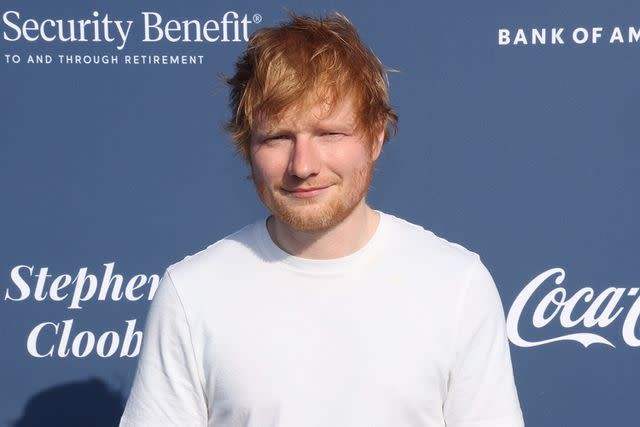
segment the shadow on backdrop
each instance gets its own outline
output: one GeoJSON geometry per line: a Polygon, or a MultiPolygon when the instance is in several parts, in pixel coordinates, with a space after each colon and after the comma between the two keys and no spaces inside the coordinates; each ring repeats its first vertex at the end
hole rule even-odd
{"type": "Polygon", "coordinates": [[[111,390],[105,382],[97,378],[92,378],[88,380],[69,383],[52,387],[36,394],[27,403],[20,419],[13,421],[8,425],[14,427],[117,427],[124,408],[124,397],[120,391],[111,390]]]}

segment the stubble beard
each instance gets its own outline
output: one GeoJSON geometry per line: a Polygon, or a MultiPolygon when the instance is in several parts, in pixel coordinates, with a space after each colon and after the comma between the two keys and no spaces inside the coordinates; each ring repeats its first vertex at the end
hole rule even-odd
{"type": "MultiPolygon", "coordinates": [[[[374,161],[369,161],[354,174],[353,183],[346,189],[326,189],[330,191],[342,190],[329,201],[316,200],[316,197],[307,199],[296,199],[289,195],[285,195],[281,189],[282,185],[278,183],[271,189],[260,179],[256,177],[252,169],[252,177],[258,196],[271,213],[282,222],[296,230],[310,232],[326,230],[344,221],[353,211],[368,192],[373,177],[374,161]]],[[[344,184],[344,180],[333,185],[341,188],[344,184]]],[[[326,195],[320,195],[317,199],[321,199],[326,195]]]]}

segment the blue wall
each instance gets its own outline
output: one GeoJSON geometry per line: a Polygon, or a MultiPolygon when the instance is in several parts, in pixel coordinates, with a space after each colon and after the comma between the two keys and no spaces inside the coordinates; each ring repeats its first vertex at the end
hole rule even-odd
{"type": "MultiPolygon", "coordinates": [[[[639,4],[617,0],[610,2],[440,2],[376,1],[358,5],[347,1],[225,2],[68,2],[64,5],[41,1],[23,2],[8,0],[0,7],[14,25],[30,19],[113,19],[134,21],[125,46],[118,51],[118,42],[0,41],[1,100],[0,155],[0,331],[3,346],[0,355],[0,421],[35,426],[39,415],[66,425],[113,425],[133,378],[137,358],[121,356],[121,344],[113,356],[57,354],[64,325],[70,325],[70,345],[80,333],[82,350],[90,336],[124,339],[128,321],[142,329],[155,278],[168,266],[266,213],[220,125],[227,117],[227,93],[217,74],[230,74],[245,42],[144,42],[143,11],[158,12],[164,20],[192,18],[221,21],[229,9],[248,19],[249,31],[284,20],[287,9],[305,13],[344,12],[384,63],[400,72],[390,74],[392,102],[400,116],[398,135],[384,148],[368,200],[372,206],[421,225],[480,254],[495,278],[508,317],[518,325],[511,347],[515,375],[526,423],[531,426],[567,426],[636,425],[632,403],[640,377],[637,368],[638,264],[639,96],[639,4]],[[99,292],[85,301],[53,301],[50,286],[58,275],[95,274],[98,287],[108,268],[140,287],[115,301],[110,292],[100,301],[99,292]],[[203,63],[188,65],[124,64],[124,55],[196,55],[203,63]],[[557,273],[540,284],[515,318],[514,302],[536,276],[556,267],[564,270],[564,280],[556,284],[557,273]],[[60,64],[57,55],[117,55],[119,64],[60,64]],[[563,44],[532,44],[531,30],[562,28],[563,44]],[[585,28],[590,36],[597,27],[603,28],[596,42],[577,43],[571,36],[575,28],[585,28]],[[53,355],[41,358],[29,353],[28,336],[44,322],[35,350],[42,355],[55,346],[53,355]],[[29,55],[52,55],[52,64],[28,64],[29,55]],[[39,302],[36,293],[40,269],[46,295],[39,302]],[[499,44],[499,29],[510,30],[510,44],[499,44]],[[590,307],[595,326],[579,319],[590,307]],[[619,26],[625,43],[610,39],[619,26]],[[17,64],[4,55],[19,55],[17,64]]],[[[18,35],[11,25],[0,21],[1,31],[11,39],[18,35]]],[[[73,283],[57,293],[61,297],[74,289],[73,283]]],[[[91,291],[88,278],[82,291],[91,291]]]]}

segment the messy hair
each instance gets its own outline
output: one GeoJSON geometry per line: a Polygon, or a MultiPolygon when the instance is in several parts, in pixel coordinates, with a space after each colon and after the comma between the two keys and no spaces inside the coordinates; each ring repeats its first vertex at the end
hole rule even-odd
{"type": "Polygon", "coordinates": [[[353,24],[343,15],[337,12],[327,17],[315,18],[290,13],[290,19],[279,26],[259,29],[251,35],[246,49],[236,63],[235,74],[225,80],[230,87],[230,105],[232,116],[226,125],[238,153],[248,162],[251,137],[254,124],[260,119],[277,120],[288,108],[303,102],[320,102],[332,107],[347,95],[352,95],[355,103],[356,124],[366,135],[369,143],[373,144],[377,135],[384,130],[384,142],[389,140],[389,131],[396,132],[398,118],[390,104],[388,89],[387,70],[373,52],[363,44],[353,24]]]}

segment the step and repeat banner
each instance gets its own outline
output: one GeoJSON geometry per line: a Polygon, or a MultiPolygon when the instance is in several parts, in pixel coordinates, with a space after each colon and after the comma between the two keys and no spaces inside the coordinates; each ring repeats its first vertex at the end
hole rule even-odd
{"type": "Polygon", "coordinates": [[[640,354],[640,225],[640,102],[640,5],[632,2],[431,2],[251,1],[59,2],[10,0],[0,4],[0,83],[1,91],[0,166],[1,215],[0,228],[0,424],[11,426],[116,426],[135,373],[146,314],[165,268],[266,214],[222,126],[229,117],[227,92],[221,76],[233,74],[233,65],[253,31],[285,20],[289,10],[302,14],[345,13],[385,65],[397,71],[389,74],[392,103],[400,117],[398,134],[384,147],[368,199],[371,206],[418,224],[477,253],[493,274],[504,305],[516,383],[527,426],[635,426],[640,354]]]}

